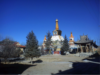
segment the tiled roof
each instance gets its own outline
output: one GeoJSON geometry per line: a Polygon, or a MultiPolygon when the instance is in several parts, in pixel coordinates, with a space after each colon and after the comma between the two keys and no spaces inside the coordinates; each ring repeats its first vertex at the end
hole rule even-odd
{"type": "Polygon", "coordinates": [[[15,45],[19,42],[15,42],[14,45],[15,45]]]}
{"type": "Polygon", "coordinates": [[[23,48],[27,46],[19,45],[16,47],[20,47],[23,48]]]}
{"type": "Polygon", "coordinates": [[[17,45],[19,42],[15,42],[14,45],[15,45],[18,47],[26,47],[22,45],[17,45]]]}
{"type": "Polygon", "coordinates": [[[77,43],[75,44],[79,43],[93,43],[93,40],[90,40],[86,41],[77,41],[73,43],[77,43]]]}

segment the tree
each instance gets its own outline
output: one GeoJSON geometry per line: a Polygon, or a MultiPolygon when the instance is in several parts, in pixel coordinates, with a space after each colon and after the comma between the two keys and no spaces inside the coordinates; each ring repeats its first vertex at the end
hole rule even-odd
{"type": "Polygon", "coordinates": [[[33,57],[39,57],[40,56],[40,52],[38,48],[38,42],[34,33],[33,32],[32,30],[30,33],[29,31],[29,33],[26,38],[27,38],[26,47],[25,53],[25,57],[29,57],[31,61],[32,64],[32,62],[33,57]]]}
{"type": "Polygon", "coordinates": [[[1,55],[1,57],[4,58],[6,64],[7,58],[14,58],[19,56],[20,54],[21,49],[20,51],[20,49],[15,46],[17,45],[14,45],[14,41],[13,41],[8,38],[4,39],[3,42],[2,40],[0,44],[1,48],[0,47],[1,51],[0,49],[1,55]]]}
{"type": "Polygon", "coordinates": [[[61,50],[61,51],[63,55],[65,51],[69,51],[69,47],[68,40],[66,36],[66,34],[63,42],[63,44],[61,50]]]}
{"type": "Polygon", "coordinates": [[[7,37],[1,41],[0,40],[0,44],[4,44],[9,42],[13,44],[14,43],[17,41],[12,40],[12,38],[7,37]]]}
{"type": "Polygon", "coordinates": [[[50,48],[51,42],[51,33],[49,31],[46,36],[47,37],[46,41],[45,45],[46,43],[46,49],[49,51],[51,47],[50,48]]]}

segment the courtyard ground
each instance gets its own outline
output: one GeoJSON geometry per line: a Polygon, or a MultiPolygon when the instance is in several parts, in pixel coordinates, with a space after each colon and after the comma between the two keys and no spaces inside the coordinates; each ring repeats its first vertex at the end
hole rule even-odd
{"type": "MultiPolygon", "coordinates": [[[[72,68],[72,62],[82,62],[82,59],[84,59],[84,57],[79,57],[69,54],[71,55],[64,55],[66,56],[58,55],[46,55],[39,58],[38,59],[39,60],[41,60],[41,62],[35,63],[34,64],[38,66],[34,66],[29,68],[25,70],[22,74],[41,74],[45,75],[43,74],[49,75],[59,73],[61,71],[67,70],[72,68]]],[[[35,61],[36,59],[32,59],[35,61]]]]}
{"type": "MultiPolygon", "coordinates": [[[[98,62],[96,63],[92,62],[94,63],[88,62],[83,62],[82,58],[83,59],[87,57],[80,57],[73,55],[75,54],[70,54],[68,55],[63,55],[65,56],[59,55],[46,55],[42,56],[39,58],[34,58],[33,60],[33,64],[30,63],[30,60],[21,61],[21,62],[19,61],[14,64],[1,64],[0,67],[0,74],[14,74],[29,75],[50,75],[65,74],[83,74],[81,73],[86,74],[100,74],[99,69],[100,71],[100,62],[98,58],[94,60],[98,60],[98,62]]],[[[94,59],[89,59],[92,60],[94,59]]]]}

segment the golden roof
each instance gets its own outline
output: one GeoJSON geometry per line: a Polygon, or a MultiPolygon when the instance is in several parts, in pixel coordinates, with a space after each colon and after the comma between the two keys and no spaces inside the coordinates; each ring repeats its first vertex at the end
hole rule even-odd
{"type": "Polygon", "coordinates": [[[56,30],[59,30],[58,21],[58,19],[56,19],[56,30]]]}
{"type": "Polygon", "coordinates": [[[69,37],[74,38],[72,33],[71,31],[71,36],[69,37]]]}

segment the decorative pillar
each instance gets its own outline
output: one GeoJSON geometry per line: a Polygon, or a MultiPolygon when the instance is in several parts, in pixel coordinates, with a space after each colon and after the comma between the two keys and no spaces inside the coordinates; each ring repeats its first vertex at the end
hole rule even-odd
{"type": "Polygon", "coordinates": [[[88,51],[87,52],[88,47],[87,49],[87,43],[86,46],[86,54],[88,51]]]}
{"type": "Polygon", "coordinates": [[[77,54],[78,52],[78,45],[77,47],[77,54]]]}
{"type": "Polygon", "coordinates": [[[91,52],[93,52],[92,45],[91,43],[91,52]]]}
{"type": "Polygon", "coordinates": [[[94,54],[94,48],[92,44],[92,50],[94,54]]]}
{"type": "Polygon", "coordinates": [[[87,52],[89,52],[89,49],[87,45],[87,52]]]}
{"type": "Polygon", "coordinates": [[[86,44],[85,46],[85,53],[86,51],[86,44]]]}
{"type": "Polygon", "coordinates": [[[77,54],[78,52],[78,47],[77,49],[77,54]]]}
{"type": "Polygon", "coordinates": [[[81,54],[83,52],[82,45],[81,47],[81,54]]]}
{"type": "Polygon", "coordinates": [[[79,53],[80,51],[80,43],[79,45],[79,53]]]}
{"type": "Polygon", "coordinates": [[[90,46],[90,53],[91,51],[91,44],[90,46]]]}
{"type": "Polygon", "coordinates": [[[90,42],[89,45],[89,51],[87,52],[90,52],[91,48],[90,50],[91,46],[90,48],[90,42]]]}

